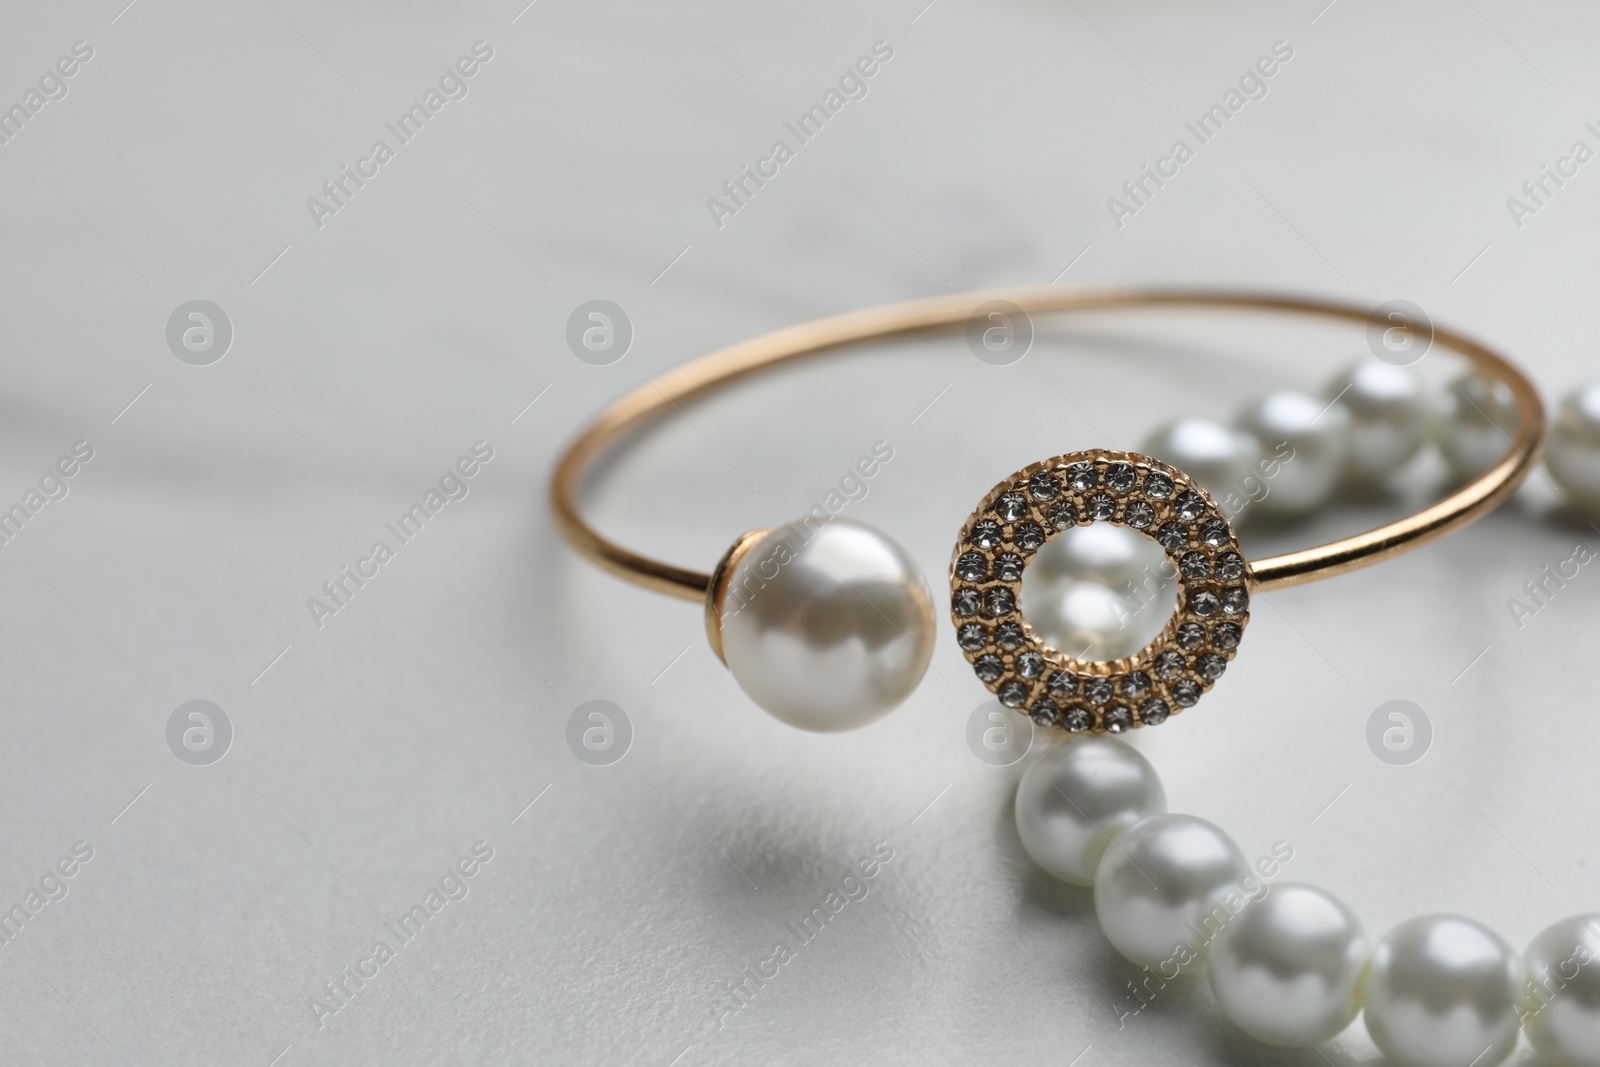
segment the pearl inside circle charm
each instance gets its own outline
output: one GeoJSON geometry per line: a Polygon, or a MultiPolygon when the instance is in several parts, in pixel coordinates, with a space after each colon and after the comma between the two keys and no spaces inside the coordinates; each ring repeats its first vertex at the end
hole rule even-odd
{"type": "Polygon", "coordinates": [[[780,721],[812,732],[838,732],[866,725],[892,710],[913,692],[929,665],[935,629],[931,595],[915,562],[901,546],[873,526],[836,517],[828,522],[800,521],[772,529],[744,548],[719,589],[714,581],[722,655],[735,679],[750,698],[780,721]]]}

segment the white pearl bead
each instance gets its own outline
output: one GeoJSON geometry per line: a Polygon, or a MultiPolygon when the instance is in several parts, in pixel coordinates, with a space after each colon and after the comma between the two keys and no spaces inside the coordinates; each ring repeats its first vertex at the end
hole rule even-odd
{"type": "Polygon", "coordinates": [[[1154,572],[1165,560],[1164,552],[1156,542],[1131,528],[1098,521],[1087,526],[1069,528],[1038,550],[1031,567],[1043,565],[1068,577],[1096,582],[1114,588],[1121,588],[1126,582],[1138,580],[1142,572],[1154,572]]]}
{"type": "Polygon", "coordinates": [[[1340,404],[1321,401],[1300,392],[1280,391],[1266,395],[1239,415],[1238,426],[1261,442],[1265,465],[1261,468],[1266,493],[1253,505],[1255,512],[1282,517],[1303,516],[1328,501],[1342,475],[1349,448],[1349,414],[1340,404]]]}
{"type": "Polygon", "coordinates": [[[1374,948],[1367,986],[1365,1018],[1371,1037],[1395,1067],[1496,1067],[1516,1048],[1525,969],[1521,960],[1499,936],[1475,921],[1457,916],[1435,915],[1408,920],[1390,931],[1374,948]]]}
{"type": "Polygon", "coordinates": [[[1579,388],[1562,400],[1553,425],[1546,454],[1546,464],[1553,479],[1561,485],[1578,506],[1600,511],[1600,380],[1579,388]]]}
{"type": "Polygon", "coordinates": [[[1524,956],[1530,984],[1526,1005],[1525,1030],[1544,1061],[1556,1067],[1600,1067],[1600,913],[1567,918],[1549,927],[1534,939],[1524,956]]]}
{"type": "Polygon", "coordinates": [[[837,518],[822,524],[793,523],[771,530],[746,552],[730,576],[720,620],[725,661],[744,692],[777,719],[802,729],[825,732],[853,729],[880,718],[910,695],[926,672],[934,640],[933,602],[916,564],[905,550],[877,529],[850,519],[837,518]]]}
{"type": "Polygon", "coordinates": [[[1214,940],[1209,948],[1207,966],[1210,983],[1223,1012],[1245,1032],[1264,1043],[1288,1047],[1314,1045],[1342,1031],[1360,1012],[1362,985],[1372,945],[1356,917],[1344,904],[1321,889],[1301,884],[1284,884],[1273,887],[1266,897],[1248,905],[1214,940]]]}
{"type": "Polygon", "coordinates": [[[1147,438],[1141,449],[1143,453],[1176,467],[1204,487],[1231,516],[1237,515],[1251,496],[1251,489],[1261,455],[1261,446],[1253,436],[1213,420],[1196,417],[1186,417],[1160,427],[1147,438]]]}
{"type": "Polygon", "coordinates": [[[1086,735],[1065,740],[1051,748],[1029,766],[1018,785],[1014,815],[1023,845],[1033,860],[1053,876],[1078,886],[1093,886],[1097,867],[1110,841],[1135,823],[1166,811],[1165,791],[1153,767],[1142,755],[1125,743],[1112,737],[1086,735]]]}
{"type": "Polygon", "coordinates": [[[1069,529],[1040,549],[1023,574],[1020,605],[1035,634],[1046,644],[1073,657],[1103,661],[1124,658],[1141,649],[1160,632],[1176,607],[1177,583],[1161,546],[1133,529],[1102,523],[1069,529]]]}
{"type": "Polygon", "coordinates": [[[1126,598],[1119,592],[1097,583],[1066,579],[1045,590],[1042,580],[1033,578],[1031,566],[1024,574],[1022,608],[1036,636],[1047,645],[1071,657],[1085,660],[1106,661],[1122,658],[1138,650],[1144,643],[1133,645],[1123,621],[1131,614],[1126,598]]]}
{"type": "Polygon", "coordinates": [[[1094,886],[1095,910],[1104,933],[1117,951],[1134,963],[1150,967],[1166,978],[1202,967],[1206,943],[1244,906],[1248,895],[1241,885],[1249,870],[1244,854],[1224,832],[1205,820],[1182,814],[1165,814],[1146,819],[1119,835],[1097,869],[1094,886]]]}
{"type": "Polygon", "coordinates": [[[1506,384],[1469,373],[1456,380],[1439,399],[1434,429],[1435,440],[1456,478],[1465,481],[1482,474],[1508,451],[1518,424],[1518,415],[1513,395],[1506,384]]]}
{"type": "Polygon", "coordinates": [[[1371,358],[1357,362],[1330,380],[1324,394],[1325,401],[1337,400],[1350,416],[1349,441],[1346,475],[1356,482],[1376,482],[1390,475],[1414,457],[1428,435],[1428,414],[1420,379],[1413,370],[1371,358]]]}

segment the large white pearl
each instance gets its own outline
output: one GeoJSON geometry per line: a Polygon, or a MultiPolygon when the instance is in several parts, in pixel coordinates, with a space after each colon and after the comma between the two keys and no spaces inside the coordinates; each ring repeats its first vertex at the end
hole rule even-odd
{"type": "Polygon", "coordinates": [[[1329,381],[1324,393],[1325,401],[1337,400],[1350,417],[1346,474],[1353,481],[1369,483],[1385,479],[1414,457],[1428,435],[1428,414],[1420,379],[1412,369],[1369,358],[1355,363],[1329,381]]]}
{"type": "Polygon", "coordinates": [[[1295,391],[1272,392],[1242,411],[1237,425],[1259,441],[1263,450],[1261,473],[1266,492],[1253,505],[1255,512],[1282,517],[1303,516],[1329,500],[1343,472],[1349,448],[1350,414],[1338,403],[1329,403],[1295,391]]]}
{"type": "Polygon", "coordinates": [[[1207,821],[1185,814],[1165,814],[1146,819],[1123,832],[1099,864],[1094,883],[1095,908],[1102,929],[1115,949],[1132,962],[1152,968],[1167,979],[1203,966],[1205,945],[1246,904],[1247,896],[1241,885],[1249,870],[1241,849],[1221,830],[1207,821]]]}
{"type": "Polygon", "coordinates": [[[726,662],[742,689],[758,704],[781,721],[806,730],[832,732],[856,728],[878,719],[903,701],[916,688],[928,666],[935,638],[931,596],[915,563],[903,548],[871,525],[837,517],[826,523],[793,523],[771,530],[745,553],[730,576],[721,614],[721,635],[726,662]]]}
{"type": "Polygon", "coordinates": [[[1496,1067],[1516,1048],[1525,969],[1520,958],[1499,936],[1473,920],[1446,914],[1410,919],[1391,930],[1374,948],[1366,993],[1365,1023],[1374,1041],[1395,1067],[1496,1067]]]}
{"type": "Polygon", "coordinates": [[[1311,1045],[1332,1037],[1349,1025],[1361,1008],[1362,991],[1371,945],[1356,916],[1341,902],[1321,889],[1301,884],[1284,884],[1273,887],[1267,896],[1250,904],[1211,942],[1207,965],[1210,983],[1223,1012],[1244,1031],[1264,1043],[1287,1047],[1311,1045]]]}
{"type": "Polygon", "coordinates": [[[1237,516],[1251,497],[1258,462],[1261,458],[1261,446],[1254,437],[1237,429],[1206,418],[1186,417],[1161,426],[1148,437],[1141,449],[1143,453],[1176,467],[1205,488],[1230,516],[1237,516]]]}
{"type": "Polygon", "coordinates": [[[1046,644],[1074,658],[1103,661],[1125,658],[1140,650],[1161,631],[1177,605],[1176,575],[1159,544],[1135,530],[1106,523],[1071,528],[1039,549],[1022,576],[1021,607],[1036,635],[1046,644]]]}
{"type": "Polygon", "coordinates": [[[1135,823],[1166,811],[1165,791],[1153,767],[1138,751],[1112,737],[1086,735],[1063,740],[1034,761],[1024,773],[1015,796],[1015,817],[1022,844],[1033,860],[1053,876],[1075,885],[1093,886],[1096,870],[1110,842],[1135,823]]]}
{"type": "Polygon", "coordinates": [[[1524,1024],[1530,1040],[1544,1060],[1555,1067],[1600,1067],[1600,913],[1567,918],[1552,925],[1535,938],[1524,955],[1529,982],[1524,1024]]]}
{"type": "Polygon", "coordinates": [[[1581,387],[1562,400],[1552,428],[1545,459],[1552,478],[1562,486],[1576,504],[1587,509],[1600,510],[1600,380],[1581,387]]]}
{"type": "Polygon", "coordinates": [[[1462,481],[1477,477],[1499,460],[1509,449],[1518,425],[1518,414],[1513,394],[1507,384],[1472,373],[1457,379],[1439,399],[1434,427],[1435,440],[1456,478],[1462,481]]]}

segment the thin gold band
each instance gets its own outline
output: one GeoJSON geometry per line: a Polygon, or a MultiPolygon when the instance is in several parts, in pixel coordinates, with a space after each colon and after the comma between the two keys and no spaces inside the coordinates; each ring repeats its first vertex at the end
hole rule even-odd
{"type": "MultiPolygon", "coordinates": [[[[577,550],[610,572],[649,589],[703,603],[713,576],[642,556],[602,536],[583,518],[576,504],[577,492],[591,463],[621,436],[698,398],[769,369],[866,340],[964,326],[979,306],[993,300],[1009,301],[1029,313],[1153,306],[1247,309],[1369,322],[1373,312],[1354,306],[1296,297],[1200,290],[1092,290],[1049,286],[965,292],[858,310],[803,323],[730,345],[680,366],[624,395],[602,411],[560,457],[550,485],[550,503],[561,531],[577,550]]],[[[1478,371],[1510,387],[1519,413],[1518,428],[1504,455],[1489,470],[1428,507],[1396,521],[1338,541],[1253,562],[1254,586],[1259,592],[1285,588],[1364,567],[1429,542],[1486,514],[1509,496],[1538,461],[1546,437],[1546,420],[1534,385],[1501,355],[1470,339],[1434,325],[1431,340],[1466,357],[1478,371]]]]}

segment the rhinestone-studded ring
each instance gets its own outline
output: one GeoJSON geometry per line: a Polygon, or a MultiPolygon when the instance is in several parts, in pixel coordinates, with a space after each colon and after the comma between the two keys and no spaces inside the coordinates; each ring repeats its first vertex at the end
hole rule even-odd
{"type": "Polygon", "coordinates": [[[969,518],[956,545],[951,570],[951,606],[959,644],[980,680],[1008,707],[1030,715],[1037,725],[1074,732],[1123,732],[1137,726],[1154,726],[1197,702],[1233,659],[1249,616],[1251,573],[1227,517],[1200,486],[1175,468],[1141,454],[1098,450],[1071,453],[1028,466],[995,486],[969,518]],[[1069,528],[1099,522],[1127,526],[1160,544],[1179,581],[1177,607],[1161,634],[1133,656],[1112,661],[1078,660],[1042,642],[1021,615],[1022,573],[1041,547],[1069,528]]]}

